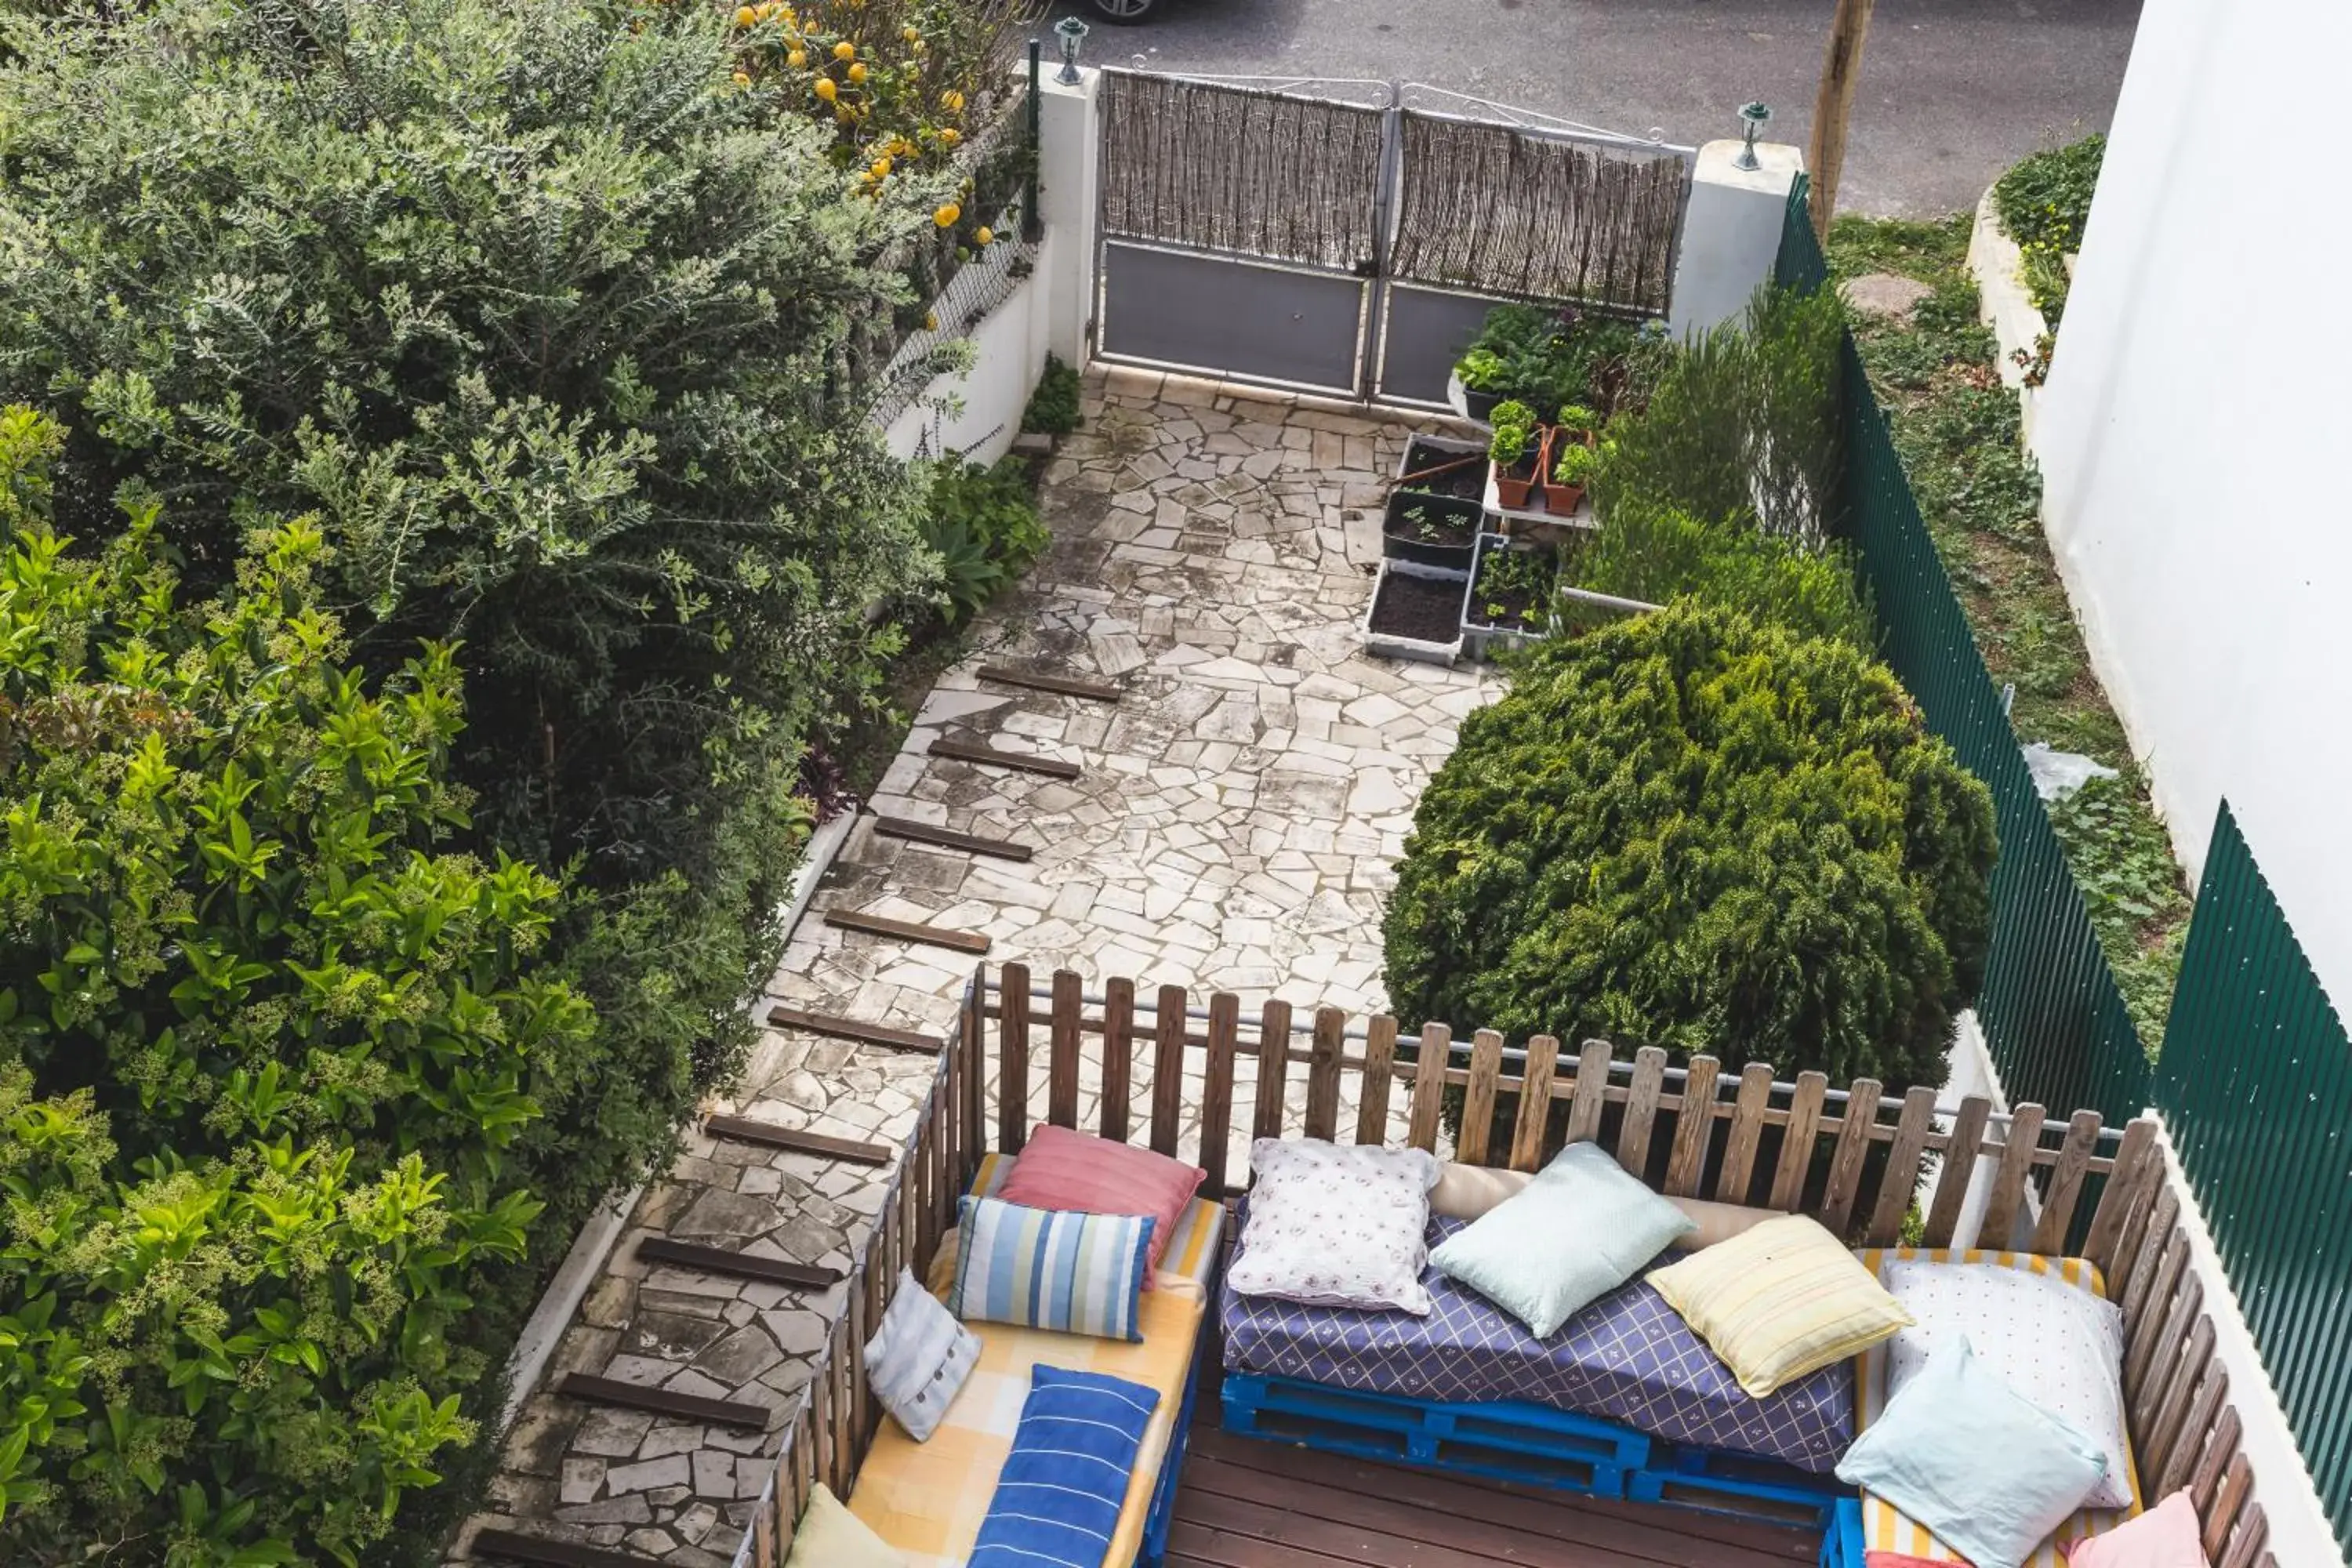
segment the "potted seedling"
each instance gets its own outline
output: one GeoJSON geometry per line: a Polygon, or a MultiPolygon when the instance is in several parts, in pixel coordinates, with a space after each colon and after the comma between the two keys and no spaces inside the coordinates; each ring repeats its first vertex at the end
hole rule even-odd
{"type": "Polygon", "coordinates": [[[1584,440],[1572,439],[1565,428],[1556,430],[1544,484],[1545,510],[1565,520],[1577,510],[1601,459],[1595,447],[1584,440]]]}
{"type": "Polygon", "coordinates": [[[1382,546],[1383,557],[1464,573],[1469,568],[1483,512],[1481,501],[1400,488],[1391,491],[1386,504],[1382,546]]]}
{"type": "Polygon", "coordinates": [[[1501,355],[1488,348],[1473,348],[1455,364],[1454,374],[1464,389],[1464,410],[1472,420],[1486,422],[1507,389],[1508,365],[1501,355]]]}
{"type": "Polygon", "coordinates": [[[1493,412],[1489,456],[1498,500],[1504,509],[1516,510],[1528,509],[1540,475],[1542,449],[1532,408],[1515,399],[1497,404],[1493,412]]]}
{"type": "Polygon", "coordinates": [[[1481,535],[1470,591],[1465,602],[1462,627],[1465,654],[1482,660],[1496,650],[1523,645],[1548,634],[1559,567],[1558,552],[1546,546],[1520,544],[1495,534],[1481,535]]]}

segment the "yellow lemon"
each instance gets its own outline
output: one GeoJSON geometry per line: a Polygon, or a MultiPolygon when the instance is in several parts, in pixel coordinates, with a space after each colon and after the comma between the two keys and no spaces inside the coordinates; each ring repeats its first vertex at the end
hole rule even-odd
{"type": "Polygon", "coordinates": [[[902,27],[902,37],[908,43],[912,44],[919,41],[920,34],[915,26],[909,25],[902,27]]]}
{"type": "Polygon", "coordinates": [[[819,98],[829,102],[835,100],[838,89],[836,85],[831,79],[820,77],[814,84],[814,90],[819,98]]]}
{"type": "Polygon", "coordinates": [[[950,89],[941,95],[941,105],[950,112],[961,112],[964,106],[964,95],[956,90],[950,89]]]}
{"type": "Polygon", "coordinates": [[[939,227],[945,228],[952,226],[958,220],[961,215],[961,208],[955,202],[941,204],[934,212],[934,221],[939,227]]]}
{"type": "Polygon", "coordinates": [[[786,58],[786,62],[790,68],[796,69],[803,68],[808,61],[804,52],[797,48],[789,52],[786,58]]]}
{"type": "Polygon", "coordinates": [[[939,141],[944,145],[952,146],[960,140],[960,133],[952,128],[942,128],[937,133],[939,141]]]}
{"type": "Polygon", "coordinates": [[[740,70],[736,70],[732,76],[732,80],[737,88],[745,88],[751,85],[751,78],[747,72],[740,70]]]}
{"type": "Polygon", "coordinates": [[[938,318],[935,312],[927,312],[925,320],[925,330],[936,331],[938,327],[938,318]]]}
{"type": "Polygon", "coordinates": [[[845,61],[855,60],[857,52],[856,45],[848,40],[843,40],[835,46],[832,51],[835,58],[845,61]]]}
{"type": "Polygon", "coordinates": [[[736,25],[740,27],[749,27],[754,25],[758,19],[757,13],[749,5],[738,7],[734,17],[736,25]]]}
{"type": "Polygon", "coordinates": [[[992,242],[993,235],[991,227],[983,226],[978,229],[973,237],[976,246],[985,247],[992,242]]]}
{"type": "Polygon", "coordinates": [[[887,177],[891,171],[893,161],[891,157],[886,154],[875,160],[870,171],[873,177],[877,179],[887,177]]]}
{"type": "Polygon", "coordinates": [[[863,84],[867,79],[867,68],[862,63],[851,63],[846,73],[849,80],[854,84],[863,84]]]}

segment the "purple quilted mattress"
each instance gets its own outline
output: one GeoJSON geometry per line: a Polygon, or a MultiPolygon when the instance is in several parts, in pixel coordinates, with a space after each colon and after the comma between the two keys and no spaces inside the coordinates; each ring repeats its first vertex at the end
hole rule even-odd
{"type": "MultiPolygon", "coordinates": [[[[1619,1421],[1659,1438],[1766,1457],[1813,1472],[1829,1472],[1853,1438],[1853,1377],[1850,1362],[1824,1368],[1760,1400],[1745,1394],[1729,1371],[1654,1289],[1639,1279],[1589,1305],[1547,1339],[1537,1340],[1517,1318],[1432,1268],[1421,1276],[1436,1303],[1430,1317],[1308,1306],[1223,1291],[1223,1363],[1232,1370],[1437,1402],[1524,1401],[1619,1421]]],[[[1466,1222],[1435,1215],[1429,1233],[1432,1246],[1466,1222]]]]}

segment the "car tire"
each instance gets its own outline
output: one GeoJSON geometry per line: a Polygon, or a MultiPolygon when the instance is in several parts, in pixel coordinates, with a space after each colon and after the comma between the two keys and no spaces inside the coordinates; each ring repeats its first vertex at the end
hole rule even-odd
{"type": "Polygon", "coordinates": [[[1150,19],[1159,9],[1159,0],[1089,0],[1090,9],[1101,21],[1118,26],[1137,25],[1150,19]]]}

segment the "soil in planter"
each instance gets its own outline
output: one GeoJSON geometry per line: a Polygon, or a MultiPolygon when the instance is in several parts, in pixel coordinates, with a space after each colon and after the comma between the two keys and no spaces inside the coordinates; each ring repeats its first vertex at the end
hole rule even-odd
{"type": "Polygon", "coordinates": [[[1476,452],[1454,452],[1415,439],[1409,447],[1404,473],[1409,476],[1450,464],[1454,466],[1400,486],[1409,493],[1426,492],[1475,501],[1483,500],[1486,464],[1483,454],[1476,452]]]}
{"type": "MultiPolygon", "coordinates": [[[[1394,492],[1384,526],[1386,532],[1399,539],[1444,549],[1466,548],[1475,542],[1482,514],[1476,510],[1465,511],[1440,501],[1432,502],[1417,500],[1415,491],[1401,490],[1394,492]]],[[[1479,486],[1483,494],[1483,477],[1479,486]]]]}
{"type": "Polygon", "coordinates": [[[1370,631],[1380,635],[1442,644],[1451,644],[1459,637],[1463,586],[1458,578],[1451,581],[1419,577],[1391,571],[1383,581],[1369,622],[1370,631]]]}
{"type": "Polygon", "coordinates": [[[1550,552],[1498,550],[1490,547],[1482,558],[1479,574],[1468,601],[1466,619],[1474,626],[1526,632],[1543,631],[1549,623],[1549,604],[1557,583],[1558,561],[1550,552]]]}

